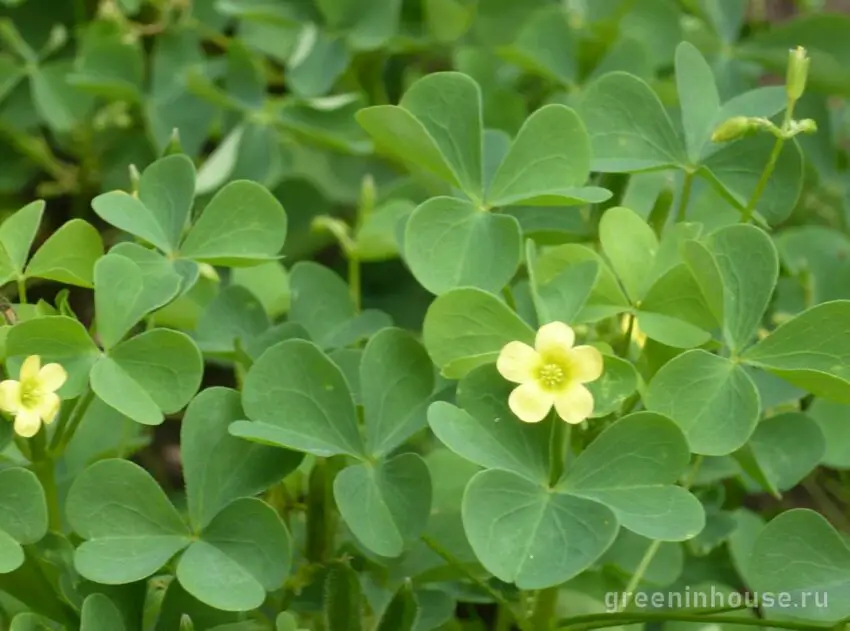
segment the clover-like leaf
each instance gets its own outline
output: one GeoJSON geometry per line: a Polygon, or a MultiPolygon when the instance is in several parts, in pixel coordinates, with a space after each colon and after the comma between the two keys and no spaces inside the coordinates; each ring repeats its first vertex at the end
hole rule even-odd
{"type": "Polygon", "coordinates": [[[400,158],[430,171],[460,188],[476,201],[482,200],[482,121],[480,88],[469,76],[456,72],[437,72],[425,76],[412,85],[404,95],[398,106],[379,105],[363,109],[357,115],[357,119],[379,146],[400,158]]]}
{"type": "Polygon", "coordinates": [[[406,224],[404,240],[405,258],[417,280],[429,291],[438,295],[459,287],[476,287],[487,291],[498,292],[507,285],[516,272],[521,259],[521,233],[517,220],[509,215],[487,212],[464,200],[447,197],[436,197],[428,200],[415,209],[406,224]]]}
{"type": "Polygon", "coordinates": [[[817,422],[825,439],[825,452],[821,461],[823,465],[836,469],[850,469],[850,425],[847,421],[850,411],[846,405],[837,403],[822,399],[816,398],[806,411],[807,415],[817,422]]]}
{"type": "Polygon", "coordinates": [[[458,385],[458,402],[461,408],[443,401],[433,403],[428,409],[428,421],[431,428],[443,444],[462,457],[484,467],[512,472],[536,484],[544,484],[548,481],[549,463],[548,445],[551,433],[548,424],[526,424],[517,419],[508,406],[508,398],[513,385],[499,375],[494,365],[478,367],[466,375],[458,385]]]}
{"type": "Polygon", "coordinates": [[[552,269],[547,270],[546,276],[541,278],[535,244],[530,238],[526,244],[526,258],[531,292],[539,324],[543,324],[557,320],[565,322],[574,322],[589,298],[600,274],[600,266],[597,261],[589,260],[571,265],[566,265],[557,271],[552,269]]]}
{"type": "Polygon", "coordinates": [[[802,413],[784,413],[762,420],[757,427],[748,444],[761,473],[765,477],[772,488],[778,491],[787,491],[794,487],[819,464],[826,450],[826,444],[823,434],[815,421],[802,413]]]}
{"type": "Polygon", "coordinates": [[[467,537],[478,558],[484,567],[502,581],[514,583],[521,589],[541,589],[562,583],[584,570],[600,557],[613,542],[618,530],[617,516],[603,504],[576,496],[558,493],[508,471],[486,470],[475,475],[467,487],[463,501],[463,522],[467,537]]]}
{"type": "Polygon", "coordinates": [[[651,380],[646,397],[647,409],[667,416],[677,424],[685,434],[689,447],[694,453],[717,456],[730,454],[745,444],[754,431],[760,415],[759,395],[755,386],[740,364],[702,350],[690,350],[676,357],[661,368],[651,380]]]}
{"type": "Polygon", "coordinates": [[[325,349],[344,347],[368,337],[385,327],[391,326],[392,322],[388,315],[378,310],[368,309],[358,313],[347,285],[335,272],[312,261],[300,261],[293,266],[290,275],[291,304],[289,312],[289,320],[304,327],[317,345],[325,349]]]}
{"type": "Polygon", "coordinates": [[[238,344],[242,348],[249,347],[253,341],[269,328],[270,321],[261,302],[247,289],[239,285],[230,285],[223,288],[206,306],[199,318],[196,330],[196,338],[200,349],[205,353],[221,356],[232,356],[238,344]]]}
{"type": "Polygon", "coordinates": [[[260,606],[266,598],[266,593],[280,588],[288,575],[291,563],[291,540],[288,530],[275,511],[265,503],[255,498],[243,498],[236,500],[217,513],[201,532],[199,539],[193,542],[182,555],[177,566],[177,578],[186,591],[202,602],[223,611],[249,611],[260,606]]]}
{"type": "Polygon", "coordinates": [[[47,501],[41,484],[36,476],[27,469],[12,467],[0,471],[0,574],[12,572],[22,565],[25,559],[22,545],[35,543],[44,537],[48,529],[47,501]]]}
{"type": "Polygon", "coordinates": [[[441,295],[431,305],[426,314],[423,329],[424,344],[433,361],[446,377],[457,378],[461,377],[477,366],[495,362],[503,346],[513,340],[533,343],[534,331],[502,301],[492,294],[474,288],[459,288],[441,295]]]}
{"type": "Polygon", "coordinates": [[[431,507],[431,480],[427,465],[421,457],[413,453],[406,453],[373,464],[369,463],[358,464],[346,468],[336,475],[333,487],[335,500],[341,515],[358,540],[372,552],[385,557],[398,557],[403,551],[406,543],[416,538],[426,527],[431,507]]]}
{"type": "Polygon", "coordinates": [[[68,379],[58,392],[65,397],[77,397],[87,385],[90,370],[100,356],[100,352],[83,325],[78,321],[70,317],[57,315],[40,317],[21,322],[10,328],[5,344],[5,354],[8,362],[22,363],[25,358],[33,354],[41,356],[43,364],[54,362],[61,364],[68,374],[68,379]]]}
{"type": "Polygon", "coordinates": [[[110,598],[100,593],[93,593],[84,599],[80,614],[80,631],[125,631],[124,621],[120,611],[110,598]]]}
{"type": "Polygon", "coordinates": [[[147,425],[157,425],[163,422],[165,414],[177,412],[189,402],[200,386],[203,370],[203,364],[200,352],[192,340],[183,333],[166,329],[152,329],[128,340],[111,349],[106,356],[100,358],[91,370],[91,388],[106,404],[139,423],[147,425]]]}
{"type": "Polygon", "coordinates": [[[789,382],[823,398],[850,404],[850,339],[844,332],[843,327],[850,317],[850,301],[838,300],[820,304],[810,308],[785,323],[744,353],[742,358],[746,363],[766,369],[789,382]]]}
{"type": "Polygon", "coordinates": [[[347,454],[358,458],[364,456],[364,446],[359,432],[352,395],[342,371],[314,344],[301,340],[288,340],[271,347],[257,359],[245,376],[243,394],[243,407],[250,421],[237,421],[229,428],[233,435],[258,442],[285,447],[325,457],[337,454],[347,454]]]}
{"type": "Polygon", "coordinates": [[[677,541],[688,539],[699,533],[705,524],[704,511],[699,501],[685,489],[674,484],[688,464],[690,452],[681,430],[667,418],[648,412],[638,412],[625,417],[608,428],[579,455],[557,487],[560,492],[572,494],[602,503],[613,511],[622,525],[635,533],[654,539],[677,541]]]}
{"type": "Polygon", "coordinates": [[[590,142],[584,125],[574,110],[562,105],[550,104],[535,111],[524,123],[503,159],[490,184],[487,196],[487,203],[492,206],[500,206],[526,204],[556,206],[603,202],[611,196],[610,192],[602,188],[584,186],[590,174],[590,142]]]}
{"type": "Polygon", "coordinates": [[[795,607],[782,609],[783,614],[814,621],[834,623],[850,615],[850,552],[847,543],[825,518],[811,510],[793,509],[780,514],[765,526],[755,540],[748,565],[748,577],[754,590],[759,592],[788,594],[795,607]]]}
{"type": "Polygon", "coordinates": [[[99,259],[94,267],[95,300],[98,334],[105,348],[113,347],[147,314],[171,301],[179,292],[181,281],[180,277],[166,259],[151,251],[138,248],[136,257],[132,258],[121,254],[111,253],[99,259]],[[140,259],[150,259],[150,262],[141,263],[140,259]]]}
{"type": "Polygon", "coordinates": [[[605,172],[632,172],[687,164],[687,158],[685,148],[659,98],[643,80],[624,72],[611,72],[599,78],[586,88],[579,105],[579,112],[589,133],[591,142],[592,170],[605,172]]]}
{"type": "Polygon", "coordinates": [[[359,366],[359,381],[364,411],[368,451],[375,457],[389,453],[426,425],[426,407],[434,389],[434,373],[433,366],[424,348],[411,334],[400,329],[388,328],[376,334],[365,347],[359,366]]]}
{"type": "Polygon", "coordinates": [[[76,570],[86,579],[105,584],[125,584],[146,578],[158,570],[172,557],[191,543],[191,534],[162,490],[148,473],[137,465],[126,460],[108,459],[97,462],[86,469],[75,479],[70,489],[66,505],[68,520],[74,531],[86,540],[75,550],[74,561],[76,570]]]}
{"type": "Polygon", "coordinates": [[[181,424],[181,457],[187,493],[190,519],[196,530],[204,529],[218,512],[235,499],[256,495],[282,479],[300,464],[303,455],[242,440],[230,435],[228,429],[232,422],[245,418],[238,391],[214,386],[203,391],[188,405],[181,424]]]}
{"type": "Polygon", "coordinates": [[[6,262],[12,268],[7,271],[19,275],[23,273],[31,247],[40,226],[45,206],[45,201],[38,200],[28,204],[7,217],[0,226],[0,248],[8,258],[6,262]]]}
{"type": "Polygon", "coordinates": [[[689,162],[696,164],[700,160],[703,148],[714,130],[717,114],[721,106],[720,99],[711,68],[697,48],[689,42],[681,42],[676,49],[675,58],[675,74],[682,116],[682,123],[689,162]]]}
{"type": "Polygon", "coordinates": [[[93,287],[95,262],[103,255],[103,242],[99,232],[90,224],[80,219],[73,219],[64,224],[41,245],[27,265],[25,272],[27,277],[36,277],[88,288],[93,287]]]}
{"type": "Polygon", "coordinates": [[[206,206],[180,246],[180,255],[185,258],[216,265],[237,266],[254,264],[277,257],[283,247],[287,230],[287,215],[281,203],[265,188],[258,183],[245,180],[238,180],[229,183],[219,190],[206,206]]]}
{"type": "Polygon", "coordinates": [[[599,236],[603,251],[623,285],[633,303],[640,301],[644,296],[653,279],[651,274],[659,245],[656,235],[645,221],[633,211],[624,207],[615,207],[607,210],[600,221],[599,236]]]}

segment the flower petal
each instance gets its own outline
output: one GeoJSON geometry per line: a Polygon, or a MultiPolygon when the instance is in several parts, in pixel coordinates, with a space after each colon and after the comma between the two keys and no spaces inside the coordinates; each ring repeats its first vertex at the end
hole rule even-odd
{"type": "Polygon", "coordinates": [[[21,385],[19,381],[13,380],[5,380],[0,383],[0,409],[6,412],[15,414],[20,409],[21,405],[20,394],[21,396],[21,385]]]}
{"type": "Polygon", "coordinates": [[[53,421],[61,405],[61,399],[55,392],[50,392],[42,395],[37,405],[36,410],[45,424],[49,424],[53,421]]]}
{"type": "Polygon", "coordinates": [[[20,372],[19,380],[23,382],[35,379],[38,377],[41,366],[40,356],[36,355],[31,355],[26,358],[21,367],[20,372]]]}
{"type": "Polygon", "coordinates": [[[536,381],[531,381],[519,386],[512,391],[509,397],[508,404],[513,413],[521,420],[527,423],[537,423],[544,419],[553,405],[554,399],[552,394],[542,389],[536,381]]]}
{"type": "Polygon", "coordinates": [[[540,362],[540,356],[531,346],[518,341],[514,341],[505,345],[500,352],[496,365],[498,371],[506,380],[518,383],[524,383],[532,380],[536,377],[534,373],[540,362]]]}
{"type": "Polygon", "coordinates": [[[575,335],[573,329],[564,323],[555,321],[544,325],[538,330],[535,341],[535,347],[538,352],[543,355],[552,354],[562,354],[573,346],[575,339],[575,335]]]}
{"type": "Polygon", "coordinates": [[[554,402],[556,411],[561,419],[571,424],[577,424],[582,422],[592,414],[594,405],[593,397],[590,391],[584,386],[580,384],[574,384],[568,389],[556,395],[554,402]]]}
{"type": "Polygon", "coordinates": [[[20,436],[26,438],[30,438],[37,434],[41,425],[41,420],[37,411],[33,410],[22,410],[15,416],[14,427],[15,432],[20,436]]]}
{"type": "Polygon", "coordinates": [[[604,366],[604,360],[600,351],[595,347],[586,345],[582,345],[572,349],[570,353],[571,357],[570,374],[571,378],[580,383],[586,383],[594,381],[599,378],[602,374],[604,366]]]}
{"type": "Polygon", "coordinates": [[[63,367],[57,363],[50,363],[43,366],[38,373],[41,389],[46,392],[55,392],[64,384],[67,379],[67,373],[63,367]]]}

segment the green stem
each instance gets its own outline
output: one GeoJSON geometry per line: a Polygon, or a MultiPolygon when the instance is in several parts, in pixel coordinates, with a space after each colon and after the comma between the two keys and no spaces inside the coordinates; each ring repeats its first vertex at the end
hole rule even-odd
{"type": "Polygon", "coordinates": [[[620,353],[621,357],[628,359],[630,352],[632,339],[636,321],[636,317],[634,313],[628,313],[628,320],[627,329],[623,341],[623,345],[620,353]]]}
{"type": "Polygon", "coordinates": [[[687,209],[690,200],[695,172],[688,170],[685,174],[682,191],[681,192],[677,207],[676,216],[676,221],[681,222],[686,219],[687,209]]]}
{"type": "Polygon", "coordinates": [[[31,440],[33,466],[34,472],[38,478],[45,492],[48,508],[49,527],[51,531],[58,532],[62,531],[61,512],[55,475],[54,462],[48,454],[47,447],[46,426],[43,426],[31,440]]]}
{"type": "Polygon", "coordinates": [[[497,602],[501,609],[508,612],[522,631],[530,631],[524,616],[521,611],[517,610],[500,592],[496,590],[490,585],[472,572],[460,561],[456,557],[433,538],[427,534],[423,534],[420,538],[423,542],[427,546],[456,570],[467,576],[469,580],[492,597],[497,602]]]}
{"type": "Polygon", "coordinates": [[[724,616],[720,618],[713,618],[698,614],[680,614],[670,611],[663,612],[637,612],[596,614],[574,617],[560,621],[557,629],[598,629],[642,622],[665,621],[675,621],[704,623],[714,621],[724,624],[765,627],[771,627],[801,631],[824,630],[823,626],[739,616],[724,616]]]}
{"type": "Polygon", "coordinates": [[[549,481],[550,487],[554,487],[563,475],[566,465],[566,461],[569,450],[569,446],[571,431],[571,424],[564,422],[554,411],[550,414],[552,425],[550,439],[550,470],[549,481]]]}
{"type": "MultiPolygon", "coordinates": [[[[635,572],[631,578],[627,586],[623,595],[623,599],[618,603],[617,612],[621,612],[628,607],[648,568],[659,549],[662,542],[659,540],[654,540],[650,545],[645,552],[635,572]]],[[[681,486],[686,489],[690,488],[699,469],[703,460],[703,456],[697,455],[688,473],[682,481],[681,486]]]]}
{"type": "Polygon", "coordinates": [[[356,312],[360,312],[362,308],[361,273],[361,266],[358,254],[353,251],[348,251],[348,280],[351,296],[356,312]]]}
{"type": "Polygon", "coordinates": [[[26,280],[24,277],[20,277],[17,279],[18,299],[19,304],[27,304],[27,299],[26,280]]]}
{"type": "Polygon", "coordinates": [[[57,424],[57,428],[50,443],[49,450],[52,457],[57,457],[61,455],[74,436],[89,406],[94,398],[94,393],[88,387],[78,399],[67,415],[63,414],[60,417],[57,424]]]}
{"type": "Polygon", "coordinates": [[[333,551],[336,528],[336,522],[334,510],[333,483],[335,475],[339,468],[339,458],[332,457],[318,460],[310,473],[307,505],[307,559],[313,563],[323,563],[329,559],[333,551]]]}
{"type": "Polygon", "coordinates": [[[749,223],[751,220],[758,202],[761,198],[769,180],[773,172],[785,142],[784,134],[788,132],[790,123],[792,119],[795,103],[791,101],[786,109],[782,125],[782,135],[778,136],[775,142],[767,163],[747,204],[743,212],[741,220],[742,223],[749,223]]]}
{"type": "Polygon", "coordinates": [[[555,624],[556,609],[559,592],[558,586],[542,589],[538,594],[531,620],[531,628],[535,631],[547,631],[554,628],[555,624]]]}
{"type": "Polygon", "coordinates": [[[512,292],[509,286],[505,286],[502,291],[503,296],[507,304],[511,310],[516,311],[516,302],[512,292]]]}

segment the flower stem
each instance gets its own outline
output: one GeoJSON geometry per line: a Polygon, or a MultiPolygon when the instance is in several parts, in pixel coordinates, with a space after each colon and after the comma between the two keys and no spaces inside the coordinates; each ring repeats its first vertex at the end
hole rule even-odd
{"type": "Polygon", "coordinates": [[[47,502],[49,526],[50,530],[56,532],[62,532],[61,512],[55,476],[54,462],[48,454],[47,447],[46,426],[43,426],[31,440],[33,468],[44,490],[47,502]]]}
{"type": "Polygon", "coordinates": [[[792,119],[795,102],[789,101],[784,117],[781,129],[782,133],[778,135],[775,142],[767,163],[743,212],[741,220],[742,223],[749,223],[753,217],[757,204],[761,198],[766,188],[768,182],[773,172],[785,142],[785,138],[784,134],[788,132],[790,124],[792,119]]]}
{"type": "Polygon", "coordinates": [[[678,202],[676,214],[676,221],[681,222],[686,219],[687,209],[690,199],[695,173],[688,169],[685,173],[682,190],[678,202]]]}
{"type": "Polygon", "coordinates": [[[84,392],[77,400],[73,407],[67,415],[63,414],[59,419],[56,430],[50,443],[49,451],[52,457],[57,457],[62,454],[76,432],[89,406],[94,398],[94,393],[88,387],[84,392]]]}
{"type": "MultiPolygon", "coordinates": [[[[617,612],[621,612],[629,605],[647,570],[659,549],[662,542],[659,540],[654,540],[649,546],[645,552],[635,572],[629,582],[626,588],[622,600],[618,603],[617,612]]],[[[681,486],[686,489],[690,488],[699,469],[703,460],[703,455],[697,455],[689,471],[683,480],[681,486]]]]}
{"type": "Polygon", "coordinates": [[[27,304],[27,298],[26,281],[24,277],[19,277],[17,280],[18,300],[19,304],[27,304]]]}

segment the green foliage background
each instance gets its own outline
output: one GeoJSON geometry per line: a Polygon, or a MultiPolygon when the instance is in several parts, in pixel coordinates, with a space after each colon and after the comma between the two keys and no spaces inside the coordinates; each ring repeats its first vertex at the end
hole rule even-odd
{"type": "Polygon", "coordinates": [[[793,17],[776,20],[777,2],[729,0],[0,0],[0,267],[6,321],[0,332],[6,377],[14,379],[29,354],[62,363],[69,375],[58,420],[29,442],[0,422],[0,630],[426,631],[591,629],[617,626],[818,628],[850,617],[850,486],[850,262],[846,98],[850,92],[850,17],[813,2],[791,2],[793,17]],[[606,356],[592,419],[569,433],[557,418],[524,426],[506,406],[510,388],[493,367],[501,347],[558,319],[606,356]],[[786,593],[800,606],[718,611],[611,606],[611,594],[637,591],[786,593]],[[812,58],[805,95],[789,99],[783,82],[790,49],[798,45],[812,58]],[[748,117],[763,130],[719,144],[711,134],[732,117],[748,117]],[[815,121],[817,133],[789,133],[802,118],[815,121]]]}

